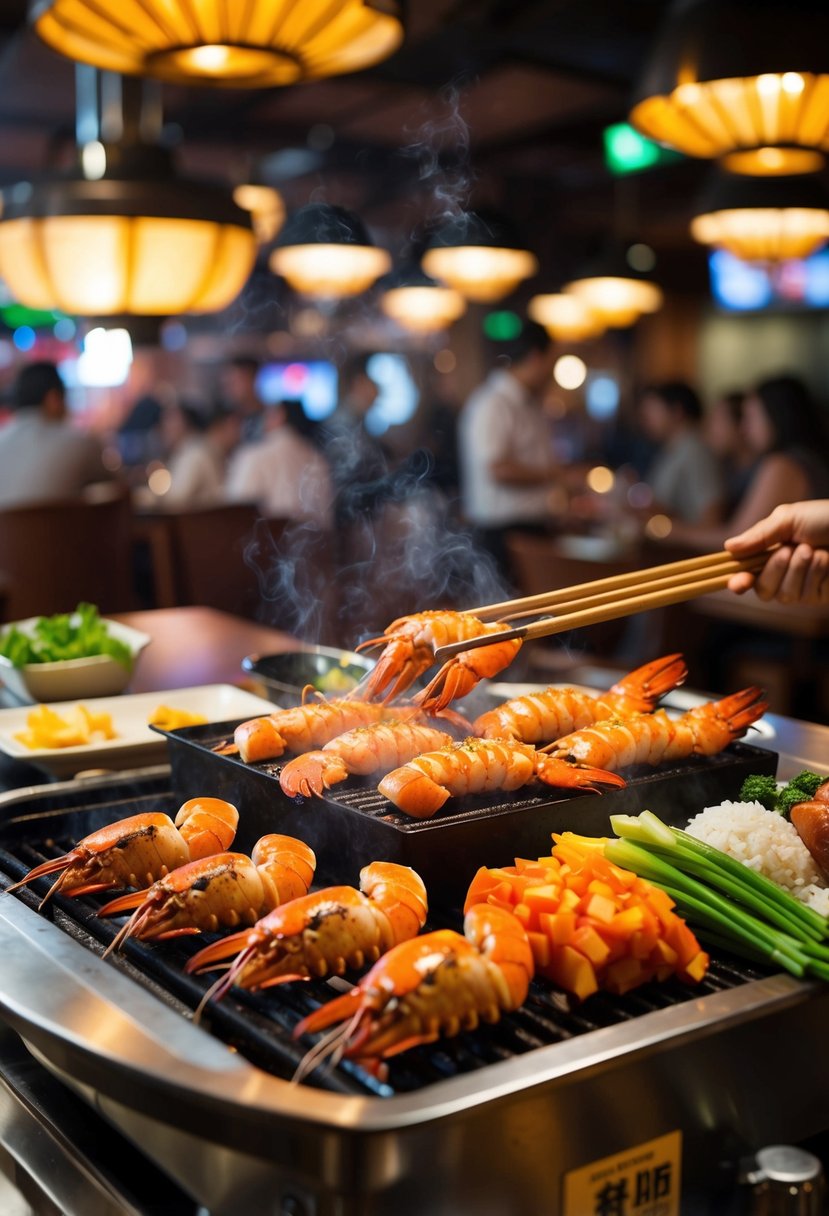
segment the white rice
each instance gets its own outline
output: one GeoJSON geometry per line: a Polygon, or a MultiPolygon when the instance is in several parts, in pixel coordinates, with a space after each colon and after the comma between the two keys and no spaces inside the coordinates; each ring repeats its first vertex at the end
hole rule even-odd
{"type": "Polygon", "coordinates": [[[775,882],[822,915],[829,916],[829,890],[820,875],[812,858],[793,825],[777,813],[766,809],[758,802],[726,802],[706,808],[689,822],[686,831],[699,840],[719,849],[775,882]]]}

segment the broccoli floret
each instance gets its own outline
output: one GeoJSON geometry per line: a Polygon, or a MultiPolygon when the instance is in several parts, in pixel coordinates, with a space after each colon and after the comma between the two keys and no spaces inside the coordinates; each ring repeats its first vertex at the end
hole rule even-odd
{"type": "Polygon", "coordinates": [[[793,807],[799,803],[810,800],[811,796],[808,792],[798,789],[792,782],[784,788],[779,797],[777,808],[778,812],[784,817],[788,817],[793,807]]]}
{"type": "Polygon", "coordinates": [[[813,798],[818,788],[826,779],[826,777],[808,770],[803,770],[796,776],[789,781],[787,788],[792,787],[804,793],[806,797],[813,798]]]}
{"type": "Polygon", "coordinates": [[[739,800],[748,802],[753,801],[760,802],[768,811],[777,809],[778,790],[776,781],[773,776],[753,774],[745,778],[739,794],[739,800]]]}

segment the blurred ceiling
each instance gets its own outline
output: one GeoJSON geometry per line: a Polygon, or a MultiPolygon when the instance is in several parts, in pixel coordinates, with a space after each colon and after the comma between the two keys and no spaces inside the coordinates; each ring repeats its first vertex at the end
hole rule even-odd
{"type": "MultiPolygon", "coordinates": [[[[377,239],[399,257],[408,239],[430,220],[468,206],[492,205],[511,215],[541,258],[544,274],[532,287],[554,288],[611,231],[652,244],[659,257],[660,277],[674,287],[703,288],[706,260],[687,234],[691,199],[706,170],[699,162],[682,162],[613,181],[603,166],[602,128],[625,118],[631,89],[666,6],[666,0],[411,0],[406,40],[398,54],[370,71],[282,89],[245,91],[164,86],[166,135],[178,144],[179,164],[191,172],[242,181],[255,165],[292,208],[314,198],[357,209],[377,239]]],[[[45,48],[26,26],[26,0],[2,0],[0,7],[0,185],[45,173],[67,160],[74,138],[74,65],[45,48]]]]}

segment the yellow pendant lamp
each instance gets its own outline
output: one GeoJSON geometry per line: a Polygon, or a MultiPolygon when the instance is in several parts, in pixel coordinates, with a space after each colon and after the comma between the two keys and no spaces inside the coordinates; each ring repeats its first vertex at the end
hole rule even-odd
{"type": "Polygon", "coordinates": [[[416,266],[404,268],[388,276],[382,285],[384,289],[380,301],[380,307],[383,313],[405,329],[417,333],[433,333],[446,329],[465,313],[467,306],[463,296],[452,288],[443,286],[416,266]]]}
{"type": "Polygon", "coordinates": [[[633,269],[621,249],[615,247],[606,250],[589,262],[573,280],[565,285],[565,293],[573,295],[599,316],[606,327],[625,328],[635,324],[643,314],[657,311],[662,306],[663,298],[661,289],[644,275],[633,269]]]}
{"type": "Polygon", "coordinates": [[[829,196],[817,180],[803,177],[753,179],[719,174],[701,197],[697,214],[691,224],[691,235],[700,243],[723,249],[744,260],[773,262],[806,257],[829,240],[829,196]]]}
{"type": "MultiPolygon", "coordinates": [[[[119,142],[89,141],[79,148],[77,166],[72,173],[40,182],[25,182],[4,190],[0,222],[0,270],[13,296],[28,307],[59,310],[77,316],[173,315],[187,312],[202,313],[223,309],[240,293],[254,265],[256,246],[249,215],[233,202],[230,189],[215,183],[184,179],[176,174],[168,150],[137,140],[143,95],[139,81],[122,81],[123,130],[133,133],[119,142]]],[[[77,67],[79,85],[84,73],[97,74],[86,66],[77,67]]]]}
{"type": "Polygon", "coordinates": [[[261,245],[268,244],[274,239],[284,223],[286,212],[285,205],[281,195],[276,189],[256,181],[246,181],[233,188],[233,201],[241,208],[249,213],[257,242],[261,245]]]}
{"type": "Polygon", "coordinates": [[[679,0],[670,11],[639,86],[629,121],[646,136],[694,157],[720,158],[729,171],[761,176],[810,172],[822,168],[829,145],[829,6],[821,0],[679,0]]]}
{"type": "Polygon", "coordinates": [[[427,275],[453,288],[470,301],[492,304],[510,294],[524,280],[538,272],[538,262],[534,255],[523,247],[504,219],[483,213],[467,213],[439,227],[431,239],[422,257],[422,266],[427,275]]]}
{"type": "Polygon", "coordinates": [[[383,60],[398,48],[404,35],[401,0],[30,0],[30,19],[38,35],[55,50],[71,58],[119,73],[154,76],[173,83],[254,88],[285,85],[358,70],[383,60]]]}
{"type": "Polygon", "coordinates": [[[281,231],[269,260],[271,269],[286,280],[294,290],[301,294],[335,299],[357,295],[366,290],[391,267],[391,257],[387,252],[372,243],[359,217],[343,208],[327,204],[308,204],[290,217],[281,231]]]}
{"type": "Polygon", "coordinates": [[[527,312],[531,319],[542,325],[555,341],[578,343],[600,336],[605,330],[606,324],[598,313],[583,299],[576,295],[563,293],[536,294],[528,303],[527,312]]]}

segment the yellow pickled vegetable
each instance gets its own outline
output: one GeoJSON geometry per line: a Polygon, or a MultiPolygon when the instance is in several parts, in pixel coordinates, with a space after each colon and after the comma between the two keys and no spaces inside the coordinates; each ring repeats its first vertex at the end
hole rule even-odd
{"type": "Polygon", "coordinates": [[[205,724],[208,720],[204,715],[165,705],[160,705],[153,711],[148,720],[149,725],[154,725],[164,730],[170,731],[189,726],[205,724]]]}
{"type": "Polygon", "coordinates": [[[57,749],[85,745],[101,739],[106,740],[116,738],[118,733],[113,728],[111,715],[104,712],[92,712],[85,706],[80,704],[61,714],[45,705],[39,705],[27,715],[27,730],[13,734],[16,740],[32,750],[57,749]]]}

